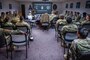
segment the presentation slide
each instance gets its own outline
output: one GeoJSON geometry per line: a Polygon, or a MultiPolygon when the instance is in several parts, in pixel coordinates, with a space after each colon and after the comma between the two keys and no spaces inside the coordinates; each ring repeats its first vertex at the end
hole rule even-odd
{"type": "Polygon", "coordinates": [[[52,3],[48,2],[34,2],[33,5],[34,9],[35,9],[37,14],[48,13],[50,14],[52,10],[52,3]]]}

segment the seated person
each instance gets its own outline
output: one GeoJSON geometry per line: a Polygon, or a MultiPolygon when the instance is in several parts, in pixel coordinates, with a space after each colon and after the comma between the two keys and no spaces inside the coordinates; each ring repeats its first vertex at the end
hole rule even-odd
{"type": "MultiPolygon", "coordinates": [[[[77,32],[78,38],[73,41],[71,45],[71,48],[69,52],[69,54],[70,58],[73,54],[73,57],[71,58],[75,58],[75,56],[79,53],[84,54],[82,53],[90,52],[90,39],[88,39],[86,38],[88,34],[88,31],[84,28],[80,27],[80,29],[79,27],[77,32]],[[72,54],[72,55],[71,56],[71,54],[72,54]]],[[[67,56],[69,55],[65,54],[64,56],[65,60],[67,60],[67,56]]],[[[80,57],[80,56],[79,55],[79,57],[80,57]]]]}
{"type": "Polygon", "coordinates": [[[81,25],[85,24],[90,23],[90,15],[89,13],[86,17],[86,20],[84,21],[82,21],[81,25]]]}
{"type": "Polygon", "coordinates": [[[62,39],[63,39],[62,43],[63,41],[62,46],[65,46],[63,45],[64,41],[64,38],[63,37],[66,31],[67,32],[74,32],[75,31],[76,32],[78,28],[77,25],[76,25],[72,23],[72,19],[69,17],[67,17],[66,22],[67,20],[67,24],[66,25],[62,27],[61,31],[62,39]]]}
{"type": "Polygon", "coordinates": [[[23,17],[21,15],[19,20],[21,20],[15,24],[18,26],[27,26],[29,30],[30,29],[31,29],[30,25],[26,22],[25,22],[23,17]]]}
{"type": "Polygon", "coordinates": [[[49,17],[48,13],[43,14],[41,16],[41,20],[40,21],[41,23],[45,23],[48,22],[49,24],[49,17]]]}
{"type": "Polygon", "coordinates": [[[63,15],[60,15],[59,18],[56,23],[56,27],[57,29],[59,24],[65,25],[66,23],[67,25],[66,18],[65,20],[63,15]]]}
{"type": "Polygon", "coordinates": [[[12,18],[12,22],[16,23],[20,21],[19,17],[20,19],[20,17],[16,12],[12,18]]]}
{"type": "Polygon", "coordinates": [[[59,17],[58,16],[56,11],[52,11],[52,13],[49,17],[51,22],[55,17],[59,17]]]}
{"type": "Polygon", "coordinates": [[[29,12],[28,19],[32,20],[33,19],[33,15],[30,13],[29,12]]]}
{"type": "Polygon", "coordinates": [[[72,23],[72,20],[69,16],[66,20],[67,24],[66,25],[62,27],[61,32],[62,30],[62,34],[64,34],[66,32],[70,32],[77,31],[78,28],[77,25],[76,25],[72,23]]]}
{"type": "Polygon", "coordinates": [[[4,20],[4,24],[2,25],[6,26],[10,26],[14,25],[10,22],[8,17],[7,16],[4,20]]]}
{"type": "MultiPolygon", "coordinates": [[[[72,50],[74,54],[76,54],[80,53],[81,56],[82,54],[90,52],[90,39],[88,39],[86,38],[88,34],[88,33],[87,29],[83,28],[79,28],[77,33],[78,37],[78,39],[76,39],[72,42],[71,47],[72,50]]],[[[79,55],[79,57],[80,57],[80,56],[79,55]]]]}

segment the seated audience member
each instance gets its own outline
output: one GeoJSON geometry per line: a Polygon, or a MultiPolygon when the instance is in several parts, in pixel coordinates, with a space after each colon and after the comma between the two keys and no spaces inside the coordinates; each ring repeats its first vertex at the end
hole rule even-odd
{"type": "Polygon", "coordinates": [[[81,17],[80,22],[81,23],[86,20],[86,17],[87,13],[85,12],[83,12],[83,16],[81,17]]]}
{"type": "MultiPolygon", "coordinates": [[[[78,38],[74,40],[73,41],[71,45],[70,51],[69,52],[69,56],[70,58],[73,54],[73,57],[71,58],[75,58],[75,55],[77,55],[79,58],[81,53],[82,54],[86,52],[90,52],[90,40],[86,38],[88,34],[88,33],[87,29],[80,27],[79,27],[77,32],[78,38]],[[79,56],[77,54],[80,53],[79,56]],[[71,56],[71,54],[72,54],[72,55],[71,56]]],[[[66,53],[64,56],[65,60],[67,60],[67,56],[68,56],[66,53]]]]}
{"type": "Polygon", "coordinates": [[[26,26],[30,29],[31,29],[30,25],[26,22],[25,22],[23,17],[21,15],[19,20],[21,20],[15,24],[19,26],[26,26]]]}
{"type": "Polygon", "coordinates": [[[62,46],[67,46],[65,45],[64,44],[64,39],[63,39],[65,32],[76,32],[78,28],[77,25],[76,25],[72,23],[72,19],[69,17],[67,17],[66,22],[67,20],[67,24],[66,25],[62,27],[61,32],[62,38],[62,40],[63,38],[62,43],[63,41],[62,46]]]}
{"type": "Polygon", "coordinates": [[[49,17],[51,22],[55,17],[58,17],[58,15],[56,11],[52,11],[52,13],[49,17]]]}
{"type": "Polygon", "coordinates": [[[85,24],[90,23],[90,14],[87,14],[86,19],[86,20],[82,21],[81,25],[82,23],[82,25],[85,24]]]}
{"type": "Polygon", "coordinates": [[[9,21],[9,17],[6,17],[4,20],[4,24],[2,25],[7,26],[12,26],[13,24],[9,21]]]}
{"type": "Polygon", "coordinates": [[[12,22],[15,22],[16,23],[20,21],[20,19],[18,18],[20,18],[18,14],[16,13],[14,13],[14,16],[12,18],[12,22]]]}
{"type": "MultiPolygon", "coordinates": [[[[88,39],[86,38],[88,34],[88,33],[87,29],[83,28],[79,28],[77,33],[78,37],[78,39],[76,39],[72,42],[71,49],[73,50],[70,50],[74,52],[73,53],[77,54],[82,55],[85,53],[86,53],[90,52],[90,39],[88,39]],[[80,53],[81,54],[79,54],[79,53],[80,53]]],[[[77,55],[77,57],[81,57],[79,56],[77,55]]]]}
{"type": "Polygon", "coordinates": [[[50,20],[49,22],[49,17],[48,13],[43,14],[41,15],[41,19],[40,22],[43,23],[48,22],[49,24],[50,20]]]}
{"type": "Polygon", "coordinates": [[[60,15],[58,21],[57,19],[56,25],[60,24],[64,24],[65,26],[66,22],[67,24],[66,19],[64,19],[64,15],[60,15]]]}
{"type": "Polygon", "coordinates": [[[59,18],[56,23],[56,27],[57,29],[59,24],[60,24],[64,25],[67,24],[66,19],[64,19],[64,15],[60,15],[59,18]]]}
{"type": "Polygon", "coordinates": [[[5,13],[3,12],[1,12],[1,21],[2,23],[5,18],[5,13]]]}
{"type": "Polygon", "coordinates": [[[69,16],[66,20],[67,24],[66,25],[62,27],[61,32],[62,30],[62,34],[64,34],[66,32],[70,32],[77,31],[77,27],[78,29],[77,25],[76,25],[72,23],[72,20],[69,16]]]}
{"type": "Polygon", "coordinates": [[[80,22],[81,17],[79,12],[76,12],[75,21],[76,22],[80,22]]]}

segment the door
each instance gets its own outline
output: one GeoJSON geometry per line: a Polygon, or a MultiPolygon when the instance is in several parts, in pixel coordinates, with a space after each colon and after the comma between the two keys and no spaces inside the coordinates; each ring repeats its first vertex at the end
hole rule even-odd
{"type": "Polygon", "coordinates": [[[25,19],[25,5],[23,3],[21,6],[22,15],[25,19]]]}

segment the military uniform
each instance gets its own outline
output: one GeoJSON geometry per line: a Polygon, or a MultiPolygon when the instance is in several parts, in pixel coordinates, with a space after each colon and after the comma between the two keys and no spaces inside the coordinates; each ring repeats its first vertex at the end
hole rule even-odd
{"type": "Polygon", "coordinates": [[[59,19],[58,21],[57,19],[56,25],[61,24],[66,25],[64,24],[68,24],[67,23],[65,19],[59,19]]]}
{"type": "Polygon", "coordinates": [[[72,32],[77,31],[78,28],[77,25],[73,24],[70,24],[63,26],[61,30],[62,35],[63,34],[67,31],[68,32],[72,32]]]}
{"type": "Polygon", "coordinates": [[[31,29],[30,25],[26,22],[24,21],[20,22],[17,22],[16,25],[21,26],[26,26],[30,29],[31,29]]]}
{"type": "Polygon", "coordinates": [[[50,21],[51,21],[56,17],[58,16],[54,14],[51,14],[49,17],[50,21]]]}
{"type": "Polygon", "coordinates": [[[12,22],[16,23],[20,21],[20,20],[19,16],[14,17],[12,18],[12,22]]]}
{"type": "Polygon", "coordinates": [[[90,23],[90,20],[86,20],[84,21],[83,22],[82,20],[81,25],[90,23]]]}
{"type": "Polygon", "coordinates": [[[49,16],[46,12],[45,14],[42,14],[40,22],[42,23],[45,22],[51,22],[49,20],[49,16]]]}
{"type": "Polygon", "coordinates": [[[76,46],[78,48],[80,52],[86,52],[90,51],[90,39],[75,39],[72,43],[71,48],[74,50],[76,50],[76,46]]]}

